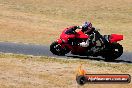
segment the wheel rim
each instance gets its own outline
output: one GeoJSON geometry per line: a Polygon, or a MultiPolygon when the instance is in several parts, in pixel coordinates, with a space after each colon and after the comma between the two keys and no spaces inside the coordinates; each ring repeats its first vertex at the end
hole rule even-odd
{"type": "Polygon", "coordinates": [[[58,44],[54,46],[54,49],[58,52],[62,51],[61,50],[61,45],[58,44]]]}
{"type": "Polygon", "coordinates": [[[122,53],[122,49],[116,48],[115,47],[112,51],[114,56],[119,57],[122,53]]]}

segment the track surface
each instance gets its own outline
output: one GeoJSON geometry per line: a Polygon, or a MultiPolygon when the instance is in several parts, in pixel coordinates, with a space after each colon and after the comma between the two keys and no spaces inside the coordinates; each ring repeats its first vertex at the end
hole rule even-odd
{"type": "MultiPolygon", "coordinates": [[[[21,54],[29,55],[40,56],[45,56],[56,57],[60,57],[55,55],[54,55],[50,52],[49,47],[50,46],[42,45],[37,45],[29,44],[15,43],[4,42],[0,42],[0,52],[5,53],[21,54]]],[[[119,58],[115,61],[113,62],[121,63],[119,62],[128,63],[132,63],[132,53],[124,52],[124,54],[119,58]]],[[[75,58],[86,59],[97,60],[99,61],[104,59],[100,58],[93,58],[89,57],[91,58],[85,57],[76,56],[69,54],[68,54],[65,56],[62,57],[69,58],[69,57],[71,58],[75,58]]]]}

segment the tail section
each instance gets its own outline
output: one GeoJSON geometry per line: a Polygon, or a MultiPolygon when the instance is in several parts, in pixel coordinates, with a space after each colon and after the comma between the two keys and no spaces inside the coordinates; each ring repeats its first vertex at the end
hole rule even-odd
{"type": "Polygon", "coordinates": [[[123,35],[117,34],[111,34],[110,39],[110,41],[111,43],[123,40],[123,35]]]}

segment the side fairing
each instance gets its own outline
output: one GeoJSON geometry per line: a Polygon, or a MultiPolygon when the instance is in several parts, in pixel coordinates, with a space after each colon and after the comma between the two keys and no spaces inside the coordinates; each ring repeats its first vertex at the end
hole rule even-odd
{"type": "Polygon", "coordinates": [[[76,33],[75,37],[77,38],[84,39],[88,39],[89,37],[89,36],[85,34],[81,31],[80,31],[76,33]]]}

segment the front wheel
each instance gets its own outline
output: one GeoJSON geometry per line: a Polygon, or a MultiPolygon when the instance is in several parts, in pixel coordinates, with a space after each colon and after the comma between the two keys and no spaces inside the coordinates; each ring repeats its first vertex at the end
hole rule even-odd
{"type": "Polygon", "coordinates": [[[106,61],[113,61],[118,58],[123,54],[123,49],[122,45],[121,45],[118,43],[112,43],[110,46],[110,50],[101,57],[104,57],[106,61]]]}
{"type": "Polygon", "coordinates": [[[59,42],[53,42],[50,46],[50,50],[53,54],[57,55],[62,56],[66,54],[65,49],[62,48],[60,44],[57,43],[59,42]]]}

